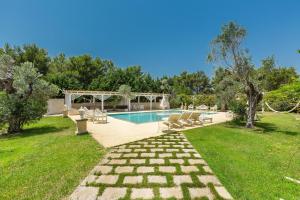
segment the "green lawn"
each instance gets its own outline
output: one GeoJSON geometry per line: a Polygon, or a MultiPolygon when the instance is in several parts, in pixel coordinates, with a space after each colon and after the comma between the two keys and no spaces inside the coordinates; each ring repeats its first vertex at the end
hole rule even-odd
{"type": "Polygon", "coordinates": [[[59,117],[48,117],[26,127],[25,131],[21,135],[9,137],[0,137],[0,200],[23,199],[44,199],[42,200],[51,199],[56,200],[69,195],[75,188],[79,184],[79,180],[85,177],[90,170],[99,162],[101,157],[104,153],[104,149],[95,141],[88,134],[80,136],[74,136],[75,127],[74,124],[70,119],[59,117]]]}
{"type": "Polygon", "coordinates": [[[300,180],[300,121],[296,121],[294,116],[290,114],[274,114],[268,113],[262,117],[255,130],[250,131],[234,123],[228,123],[185,131],[187,137],[201,154],[234,197],[236,199],[262,200],[263,199],[277,199],[282,198],[286,200],[295,199],[300,200],[300,185],[284,179],[284,175],[300,180]]]}

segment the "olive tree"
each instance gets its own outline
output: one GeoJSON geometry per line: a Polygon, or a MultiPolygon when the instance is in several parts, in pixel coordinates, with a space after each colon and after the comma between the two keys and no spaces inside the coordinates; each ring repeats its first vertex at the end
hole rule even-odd
{"type": "Polygon", "coordinates": [[[130,100],[134,98],[135,97],[132,93],[131,91],[131,87],[127,85],[122,85],[120,86],[118,91],[120,95],[124,97],[127,102],[129,112],[131,110],[130,105],[130,100]]]}
{"type": "Polygon", "coordinates": [[[14,60],[9,56],[5,54],[0,56],[0,88],[3,90],[0,96],[0,124],[8,124],[8,133],[14,133],[21,132],[23,125],[34,120],[40,119],[46,111],[47,101],[51,95],[57,94],[58,88],[54,85],[50,84],[42,79],[41,80],[41,75],[33,65],[33,64],[29,62],[21,63],[19,66],[14,64],[14,60]]]}
{"type": "Polygon", "coordinates": [[[211,62],[218,62],[219,65],[224,66],[229,69],[233,80],[237,80],[240,85],[243,92],[247,97],[248,102],[248,106],[246,128],[253,128],[257,105],[262,99],[262,94],[259,81],[257,80],[256,71],[252,63],[248,52],[242,45],[246,35],[246,30],[242,27],[238,25],[233,22],[230,22],[222,27],[221,33],[212,41],[211,45],[212,45],[210,54],[208,56],[208,60],[211,62]]]}

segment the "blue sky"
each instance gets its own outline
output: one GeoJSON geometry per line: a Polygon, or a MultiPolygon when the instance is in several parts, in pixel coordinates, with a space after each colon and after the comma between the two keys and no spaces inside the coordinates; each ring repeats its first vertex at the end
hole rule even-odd
{"type": "Polygon", "coordinates": [[[180,0],[93,0],[70,1],[60,0],[51,0],[47,1],[37,0],[17,0],[4,1],[0,0],[0,45],[7,43],[14,45],[20,45],[30,43],[36,43],[41,47],[46,48],[51,56],[64,52],[68,56],[87,53],[105,59],[109,59],[121,67],[132,65],[141,65],[145,71],[157,76],[177,74],[185,70],[190,71],[204,70],[209,76],[213,74],[213,67],[205,61],[209,50],[209,43],[220,31],[221,26],[230,21],[234,21],[245,27],[249,31],[245,45],[250,51],[255,64],[259,66],[261,59],[274,54],[278,65],[287,66],[295,66],[300,73],[300,54],[295,53],[300,47],[300,0],[251,0],[246,1],[236,0],[180,0]]]}

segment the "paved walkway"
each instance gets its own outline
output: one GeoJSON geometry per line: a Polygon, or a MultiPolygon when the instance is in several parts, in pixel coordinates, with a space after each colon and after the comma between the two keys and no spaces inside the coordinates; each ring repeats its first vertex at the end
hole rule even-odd
{"type": "MultiPolygon", "coordinates": [[[[164,134],[162,131],[167,129],[167,125],[164,125],[162,121],[158,122],[151,122],[147,123],[137,124],[123,120],[118,119],[108,116],[108,123],[104,124],[100,124],[89,121],[87,125],[88,132],[92,135],[92,137],[102,145],[107,148],[128,143],[147,138],[151,137],[155,137],[164,134]]],[[[218,113],[210,115],[213,119],[213,123],[206,123],[204,126],[224,122],[232,119],[224,112],[218,112],[218,113]]],[[[79,115],[70,115],[69,117],[74,121],[80,118],[79,115]]],[[[200,127],[202,126],[193,126],[189,127],[185,127],[185,130],[192,128],[200,127]]],[[[178,131],[183,130],[181,129],[177,129],[178,131]]]]}
{"type": "Polygon", "coordinates": [[[90,173],[82,182],[73,193],[70,198],[72,200],[106,200],[129,199],[166,199],[170,198],[175,199],[214,199],[217,197],[220,199],[232,199],[231,195],[226,190],[200,155],[187,140],[183,134],[179,133],[173,133],[134,142],[113,148],[106,156],[90,173]]]}

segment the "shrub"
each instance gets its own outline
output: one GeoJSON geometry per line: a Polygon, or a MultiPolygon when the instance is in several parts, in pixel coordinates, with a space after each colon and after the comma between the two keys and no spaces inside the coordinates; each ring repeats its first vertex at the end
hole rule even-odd
{"type": "Polygon", "coordinates": [[[58,88],[53,85],[48,83],[41,78],[41,74],[37,72],[32,63],[28,62],[23,63],[19,66],[14,65],[14,62],[11,57],[3,54],[0,58],[0,84],[3,88],[3,92],[0,96],[0,123],[2,127],[8,123],[8,133],[13,133],[20,132],[24,124],[34,120],[40,119],[46,111],[47,100],[48,100],[50,96],[58,94],[58,88]]]}

